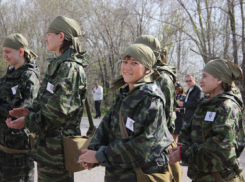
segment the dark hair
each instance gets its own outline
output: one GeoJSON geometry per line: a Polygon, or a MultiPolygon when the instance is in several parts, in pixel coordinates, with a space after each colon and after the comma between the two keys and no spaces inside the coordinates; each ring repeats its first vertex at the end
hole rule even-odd
{"type": "MultiPolygon", "coordinates": [[[[59,47],[59,51],[62,55],[67,49],[69,49],[72,44],[72,41],[69,41],[64,39],[64,40],[60,48],[59,47]]],[[[57,35],[60,33],[56,33],[57,35]]]]}
{"type": "Polygon", "coordinates": [[[233,87],[230,85],[226,83],[222,82],[222,84],[221,85],[225,92],[233,91],[232,90],[233,87]]]}
{"type": "Polygon", "coordinates": [[[61,54],[62,52],[62,54],[68,49],[69,49],[72,44],[72,41],[64,40],[62,45],[61,46],[59,50],[61,54]]]}

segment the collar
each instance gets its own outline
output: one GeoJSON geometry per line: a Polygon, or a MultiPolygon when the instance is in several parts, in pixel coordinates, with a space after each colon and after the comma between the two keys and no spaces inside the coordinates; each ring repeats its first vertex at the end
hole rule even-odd
{"type": "Polygon", "coordinates": [[[49,75],[53,75],[55,71],[59,65],[70,57],[72,49],[70,48],[63,53],[63,54],[56,58],[55,57],[53,58],[49,58],[46,60],[50,62],[50,63],[48,67],[47,74],[49,75]]]}
{"type": "Polygon", "coordinates": [[[130,91],[129,90],[128,85],[127,85],[123,88],[120,89],[119,96],[122,101],[130,107],[133,108],[135,108],[145,97],[150,95],[160,97],[163,101],[165,104],[165,99],[163,94],[162,92],[155,82],[154,83],[150,83],[138,86],[139,87],[136,87],[130,91]]]}

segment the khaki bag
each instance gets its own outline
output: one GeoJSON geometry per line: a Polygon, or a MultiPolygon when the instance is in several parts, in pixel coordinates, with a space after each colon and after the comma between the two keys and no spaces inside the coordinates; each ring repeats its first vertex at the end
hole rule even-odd
{"type": "Polygon", "coordinates": [[[89,145],[96,130],[96,128],[93,123],[92,117],[90,111],[87,99],[85,101],[86,109],[89,121],[89,124],[90,126],[87,133],[87,136],[69,136],[67,137],[63,136],[64,154],[66,170],[73,173],[76,172],[81,171],[85,169],[82,165],[83,164],[77,163],[79,157],[82,153],[81,149],[87,149],[89,145]]]}
{"type": "MultiPolygon", "coordinates": [[[[175,180],[174,180],[170,166],[169,164],[168,167],[166,171],[162,173],[158,173],[146,174],[142,171],[141,167],[139,167],[133,168],[136,174],[137,182],[175,182],[175,180]]],[[[125,123],[124,124],[121,112],[121,108],[120,107],[119,119],[120,131],[123,139],[128,137],[128,134],[126,130],[125,123]]]]}

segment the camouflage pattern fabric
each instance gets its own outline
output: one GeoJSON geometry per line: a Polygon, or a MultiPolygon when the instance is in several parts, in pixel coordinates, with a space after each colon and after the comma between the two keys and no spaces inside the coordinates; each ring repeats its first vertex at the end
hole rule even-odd
{"type": "MultiPolygon", "coordinates": [[[[6,147],[13,149],[25,150],[29,150],[29,140],[28,133],[30,132],[25,129],[14,129],[8,128],[5,122],[7,118],[17,119],[9,116],[9,111],[13,109],[31,104],[37,95],[38,90],[39,86],[39,71],[35,64],[31,63],[23,65],[16,70],[14,68],[8,69],[7,74],[0,79],[0,144],[6,147]]],[[[34,166],[33,161],[29,161],[29,153],[25,154],[9,154],[4,152],[0,149],[0,173],[3,172],[5,173],[0,175],[2,180],[1,181],[11,181],[12,178],[15,182],[19,181],[23,181],[22,179],[26,179],[25,181],[32,180],[32,178],[28,173],[32,170],[34,166]],[[4,172],[4,171],[8,169],[12,172],[4,172]]]]}
{"type": "Polygon", "coordinates": [[[63,169],[64,170],[51,167],[38,163],[37,166],[38,182],[72,182],[74,181],[74,177],[73,173],[69,173],[67,170],[63,169]]]}
{"type": "Polygon", "coordinates": [[[3,182],[34,182],[34,175],[35,171],[34,164],[32,160],[31,161],[30,159],[29,164],[21,166],[16,166],[1,164],[0,169],[0,181],[3,182]]]}
{"type": "Polygon", "coordinates": [[[166,115],[166,119],[169,130],[171,134],[173,134],[175,129],[175,121],[176,117],[175,108],[176,108],[175,103],[175,91],[176,73],[175,68],[166,65],[162,66],[156,65],[152,68],[155,69],[159,72],[161,76],[156,80],[157,85],[159,86],[162,91],[164,95],[166,100],[165,111],[166,115]]]}
{"type": "Polygon", "coordinates": [[[238,158],[244,147],[243,141],[245,137],[244,130],[244,124],[242,120],[242,111],[243,103],[239,89],[234,91],[224,92],[214,97],[201,100],[197,109],[193,117],[190,122],[185,124],[180,133],[180,142],[186,145],[181,145],[182,153],[181,157],[183,162],[189,164],[188,175],[193,181],[205,181],[214,182],[212,172],[218,172],[225,181],[229,181],[242,172],[242,166],[241,166],[238,158]],[[202,136],[202,127],[205,138],[206,143],[203,143],[202,136]]]}
{"type": "Polygon", "coordinates": [[[128,87],[121,88],[114,105],[110,109],[102,120],[89,146],[89,149],[97,150],[96,157],[99,162],[99,164],[106,167],[105,180],[107,182],[112,182],[116,181],[125,182],[132,182],[136,181],[136,175],[132,168],[141,166],[143,172],[147,174],[156,173],[164,173],[168,164],[168,151],[167,147],[173,142],[172,136],[168,130],[166,123],[166,118],[164,110],[165,104],[165,100],[164,96],[159,88],[154,82],[149,84],[146,84],[134,89],[130,93],[128,87]],[[119,123],[119,111],[121,106],[122,116],[126,126],[127,124],[127,119],[130,118],[136,122],[133,125],[134,130],[132,131],[126,128],[129,137],[122,140],[119,123]]]}
{"type": "Polygon", "coordinates": [[[80,130],[80,123],[83,113],[84,103],[87,91],[87,84],[85,72],[83,67],[85,67],[87,63],[88,57],[87,53],[71,55],[72,48],[70,48],[59,57],[49,59],[50,63],[46,72],[45,77],[39,90],[38,96],[34,101],[33,105],[27,107],[30,111],[29,115],[25,117],[25,125],[30,131],[35,133],[36,135],[31,153],[35,161],[43,165],[64,170],[65,167],[64,162],[64,157],[62,137],[61,133],[65,136],[81,135],[80,130]],[[62,126],[63,130],[59,130],[62,126]]]}

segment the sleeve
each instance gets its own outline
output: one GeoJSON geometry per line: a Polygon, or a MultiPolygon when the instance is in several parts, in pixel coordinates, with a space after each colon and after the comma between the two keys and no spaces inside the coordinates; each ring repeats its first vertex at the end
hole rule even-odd
{"type": "Polygon", "coordinates": [[[175,127],[176,114],[175,111],[176,106],[175,103],[176,98],[175,97],[175,88],[172,80],[167,73],[162,75],[161,83],[159,83],[161,86],[161,90],[162,90],[164,95],[166,99],[165,111],[166,115],[167,122],[168,128],[170,132],[170,133],[174,133],[175,127]]]}
{"type": "MultiPolygon", "coordinates": [[[[212,130],[212,137],[208,138],[204,143],[199,143],[195,142],[190,144],[188,136],[185,138],[187,139],[186,146],[182,146],[182,161],[186,163],[193,163],[197,167],[199,171],[204,172],[219,172],[234,164],[230,163],[236,159],[235,145],[234,146],[235,141],[237,120],[239,118],[241,118],[241,112],[236,109],[229,107],[229,109],[218,108],[217,116],[213,123],[212,130]],[[206,160],[208,162],[202,162],[206,160]]],[[[186,130],[181,130],[184,131],[187,136],[186,130]]],[[[179,137],[183,139],[183,136],[179,137]]]]}
{"type": "Polygon", "coordinates": [[[102,91],[101,89],[102,87],[97,88],[99,89],[95,89],[95,93],[98,95],[101,95],[102,91]]]}
{"type": "Polygon", "coordinates": [[[95,134],[89,145],[88,149],[94,150],[98,151],[101,146],[106,146],[108,145],[110,129],[111,114],[112,114],[114,107],[115,109],[115,103],[107,112],[105,116],[103,118],[98,128],[97,129],[95,134]]]}
{"type": "Polygon", "coordinates": [[[69,121],[73,117],[74,113],[78,112],[83,106],[85,98],[86,92],[86,79],[84,71],[81,65],[78,69],[75,69],[72,61],[68,63],[64,62],[66,63],[62,63],[57,73],[58,81],[54,84],[53,95],[49,97],[47,103],[40,108],[39,106],[35,112],[31,111],[29,115],[25,117],[25,124],[28,129],[33,132],[37,133],[41,133],[48,128],[50,129],[55,128],[62,126],[69,121]],[[43,122],[48,120],[48,123],[43,122]]]}
{"type": "Polygon", "coordinates": [[[0,113],[5,117],[9,117],[7,118],[13,117],[9,115],[9,111],[13,109],[14,108],[18,108],[24,106],[26,107],[27,106],[32,104],[35,97],[36,99],[39,87],[39,80],[36,75],[33,71],[27,71],[23,73],[22,74],[20,78],[19,83],[19,84],[16,90],[16,93],[11,101],[1,102],[0,107],[0,113]]]}
{"type": "Polygon", "coordinates": [[[202,94],[201,90],[197,87],[197,90],[194,96],[191,97],[195,99],[190,101],[184,102],[183,103],[183,107],[185,108],[189,108],[189,109],[193,108],[194,109],[198,107],[199,100],[201,99],[202,95],[202,94]]]}
{"type": "MultiPolygon", "coordinates": [[[[139,115],[140,120],[144,127],[138,128],[137,124],[135,124],[134,133],[133,135],[127,138],[113,141],[106,146],[101,146],[97,152],[96,157],[99,162],[102,166],[113,167],[132,168],[145,165],[151,162],[162,155],[167,147],[173,142],[172,136],[168,130],[166,123],[166,119],[163,105],[160,99],[146,99],[139,115]]],[[[136,120],[135,123],[140,122],[136,120]]]]}

